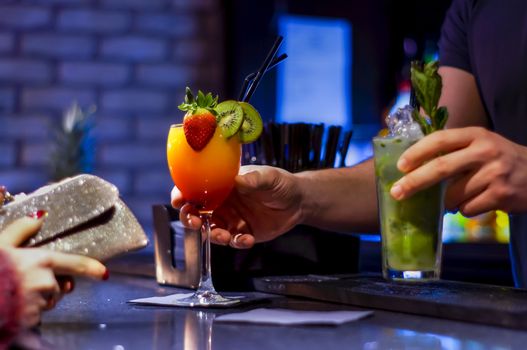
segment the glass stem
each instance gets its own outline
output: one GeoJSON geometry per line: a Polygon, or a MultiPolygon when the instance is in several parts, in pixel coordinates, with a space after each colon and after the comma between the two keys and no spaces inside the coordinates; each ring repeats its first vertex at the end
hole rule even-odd
{"type": "Polygon", "coordinates": [[[212,211],[207,211],[205,212],[200,212],[200,217],[202,221],[201,235],[201,245],[202,243],[201,252],[202,250],[201,259],[202,257],[201,266],[201,275],[197,293],[201,294],[210,293],[216,293],[212,282],[211,273],[211,252],[210,239],[211,231],[210,220],[212,216],[212,211]]]}

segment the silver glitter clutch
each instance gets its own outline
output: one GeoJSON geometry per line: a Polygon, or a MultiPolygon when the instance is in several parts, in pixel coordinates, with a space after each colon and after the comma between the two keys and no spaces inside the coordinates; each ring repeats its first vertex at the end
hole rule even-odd
{"type": "Polygon", "coordinates": [[[22,194],[16,195],[14,201],[0,207],[0,233],[3,228],[16,219],[40,210],[45,210],[48,214],[40,231],[24,244],[31,247],[43,247],[62,252],[79,254],[89,256],[102,261],[121,254],[147,246],[148,240],[142,228],[133,214],[120,198],[117,188],[110,183],[96,176],[83,174],[43,187],[28,195],[22,194]]]}

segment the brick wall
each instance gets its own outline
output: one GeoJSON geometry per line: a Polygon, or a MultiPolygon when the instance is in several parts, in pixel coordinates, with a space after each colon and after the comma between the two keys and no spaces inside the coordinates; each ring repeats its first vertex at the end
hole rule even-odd
{"type": "Polygon", "coordinates": [[[96,161],[94,173],[117,185],[124,199],[136,214],[148,233],[152,231],[151,205],[155,203],[168,203],[172,183],[166,166],[165,143],[169,125],[181,120],[182,114],[176,108],[183,96],[185,85],[221,94],[223,78],[222,11],[219,0],[20,0],[0,2],[0,184],[4,184],[13,192],[28,192],[48,183],[47,163],[51,147],[50,126],[60,120],[63,111],[75,100],[84,108],[95,104],[97,109],[93,134],[96,139],[96,161]]]}

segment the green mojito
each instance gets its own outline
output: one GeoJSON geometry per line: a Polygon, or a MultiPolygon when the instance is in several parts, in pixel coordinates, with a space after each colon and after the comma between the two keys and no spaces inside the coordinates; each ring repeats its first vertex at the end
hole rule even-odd
{"type": "Polygon", "coordinates": [[[441,184],[436,185],[415,194],[409,198],[401,201],[394,200],[390,194],[391,186],[404,175],[397,168],[396,164],[401,154],[417,140],[396,136],[374,137],[374,158],[381,229],[383,269],[383,276],[388,279],[401,280],[430,280],[439,278],[441,257],[441,236],[444,207],[443,202],[443,189],[441,184]]]}

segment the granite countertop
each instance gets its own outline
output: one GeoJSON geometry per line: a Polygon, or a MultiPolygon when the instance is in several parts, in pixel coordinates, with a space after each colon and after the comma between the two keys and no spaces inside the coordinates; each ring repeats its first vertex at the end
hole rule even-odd
{"type": "Polygon", "coordinates": [[[371,317],[337,326],[286,326],[218,323],[213,321],[214,317],[224,313],[237,312],[257,307],[285,308],[304,310],[361,310],[357,307],[282,297],[273,297],[261,303],[230,309],[193,309],[132,305],[126,301],[136,298],[171,294],[183,290],[158,285],[153,278],[114,274],[107,282],[96,282],[88,280],[79,280],[73,293],[62,300],[55,309],[45,314],[42,324],[38,331],[24,334],[20,340],[27,348],[42,349],[109,349],[113,350],[148,349],[182,349],[186,350],[203,349],[304,349],[394,349],[523,349],[527,341],[527,332],[509,329],[378,310],[371,317]]]}

